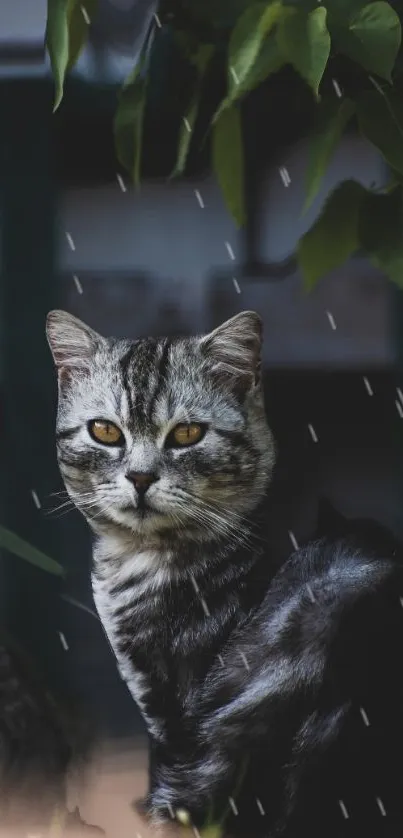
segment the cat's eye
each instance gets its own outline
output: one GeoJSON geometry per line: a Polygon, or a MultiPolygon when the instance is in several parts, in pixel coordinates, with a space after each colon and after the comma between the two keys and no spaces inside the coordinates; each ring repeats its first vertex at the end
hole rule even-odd
{"type": "Polygon", "coordinates": [[[206,425],[195,423],[188,423],[190,424],[180,423],[170,433],[167,438],[166,443],[167,447],[182,447],[194,445],[202,439],[206,431],[206,425]]]}
{"type": "Polygon", "coordinates": [[[89,422],[88,425],[88,430],[91,437],[96,441],[104,445],[117,446],[123,444],[124,439],[122,431],[113,423],[106,420],[97,419],[89,422]]]}

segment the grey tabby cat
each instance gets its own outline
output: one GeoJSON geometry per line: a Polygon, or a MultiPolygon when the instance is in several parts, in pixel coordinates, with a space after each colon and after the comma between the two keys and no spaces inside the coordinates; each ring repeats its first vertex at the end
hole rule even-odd
{"type": "Polygon", "coordinates": [[[206,336],[176,339],[117,340],[104,338],[66,313],[51,312],[46,329],[60,379],[56,442],[60,467],[70,496],[86,517],[95,535],[92,579],[95,602],[121,672],[147,723],[151,744],[150,781],[144,808],[154,817],[170,818],[185,808],[197,830],[209,822],[225,823],[226,833],[241,838],[352,838],[395,838],[403,829],[401,750],[403,746],[403,669],[400,664],[403,635],[403,558],[400,544],[348,534],[319,539],[295,551],[277,572],[267,536],[266,492],[275,464],[274,440],[266,422],[260,376],[261,323],[256,313],[243,312],[206,336]]]}
{"type": "Polygon", "coordinates": [[[59,391],[57,445],[59,465],[69,495],[87,519],[95,535],[92,578],[95,603],[124,679],[148,726],[152,749],[150,804],[157,810],[163,805],[161,766],[193,744],[194,730],[185,735],[184,718],[196,701],[197,691],[228,635],[249,609],[254,595],[244,584],[259,551],[244,551],[253,542],[259,504],[264,496],[275,461],[274,442],[266,421],[259,377],[261,334],[261,319],[253,312],[241,313],[206,336],[176,339],[117,340],[104,338],[66,312],[54,311],[47,316],[47,335],[58,373],[59,391]],[[208,604],[201,592],[208,582],[208,604]]]}

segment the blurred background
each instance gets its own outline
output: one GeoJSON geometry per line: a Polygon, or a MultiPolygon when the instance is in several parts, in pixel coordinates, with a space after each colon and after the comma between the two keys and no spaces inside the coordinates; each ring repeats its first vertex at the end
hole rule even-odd
{"type": "Polygon", "coordinates": [[[119,85],[130,70],[154,11],[147,0],[102,0],[89,42],[68,82],[60,111],[52,116],[53,87],[43,48],[46,0],[4,0],[0,7],[0,300],[0,522],[63,564],[68,573],[67,586],[62,589],[56,581],[4,551],[1,556],[1,619],[35,656],[51,683],[80,699],[99,736],[116,739],[142,730],[142,722],[118,674],[92,604],[89,577],[91,543],[87,527],[77,512],[54,513],[62,487],[57,468],[54,440],[56,380],[44,333],[45,315],[50,308],[63,307],[105,334],[137,338],[142,335],[204,332],[241,309],[257,309],[265,323],[264,372],[269,417],[279,446],[279,470],[273,493],[273,538],[281,554],[314,530],[318,497],[327,496],[345,515],[374,517],[403,535],[401,510],[401,433],[403,394],[399,387],[402,296],[360,255],[321,282],[310,295],[304,292],[294,257],[297,239],[311,225],[327,193],[341,180],[352,176],[366,185],[385,183],[387,175],[381,158],[360,137],[348,135],[341,143],[313,208],[303,217],[304,173],[307,152],[303,126],[293,113],[287,122],[287,91],[276,91],[283,101],[285,119],[281,131],[261,114],[265,102],[252,95],[247,111],[248,183],[248,225],[238,233],[224,206],[217,185],[207,171],[205,152],[193,158],[187,178],[170,184],[162,175],[172,136],[169,109],[155,118],[154,140],[147,149],[147,173],[140,191],[136,193],[117,167],[113,145],[112,124],[119,85]]]}

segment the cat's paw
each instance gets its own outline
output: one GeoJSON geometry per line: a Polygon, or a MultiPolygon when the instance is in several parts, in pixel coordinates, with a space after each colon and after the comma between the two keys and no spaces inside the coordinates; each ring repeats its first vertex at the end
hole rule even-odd
{"type": "Polygon", "coordinates": [[[189,810],[182,808],[178,808],[180,809],[174,810],[174,819],[181,825],[189,828],[192,824],[192,820],[189,810]]]}
{"type": "Polygon", "coordinates": [[[150,791],[149,795],[151,818],[154,822],[163,823],[174,823],[190,829],[197,835],[197,829],[209,822],[209,815],[211,808],[211,797],[209,793],[209,788],[205,788],[203,784],[199,782],[199,771],[195,770],[193,765],[187,766],[179,763],[172,766],[160,765],[158,772],[158,781],[150,791]]]}
{"type": "Polygon", "coordinates": [[[161,790],[157,790],[154,794],[150,796],[150,802],[148,810],[150,819],[155,823],[163,824],[168,822],[176,824],[180,826],[190,828],[194,826],[194,821],[188,808],[182,804],[180,800],[166,793],[161,793],[161,790]]]}

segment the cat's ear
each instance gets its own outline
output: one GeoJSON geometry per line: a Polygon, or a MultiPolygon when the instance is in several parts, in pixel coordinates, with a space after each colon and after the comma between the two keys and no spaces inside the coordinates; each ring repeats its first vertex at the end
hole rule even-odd
{"type": "Polygon", "coordinates": [[[258,384],[260,376],[262,336],[262,321],[258,314],[252,311],[243,311],[221,325],[212,332],[201,339],[201,346],[202,350],[213,364],[213,370],[225,377],[243,381],[247,384],[258,384]]]}
{"type": "Polygon", "coordinates": [[[46,334],[55,364],[59,372],[78,370],[84,371],[89,368],[92,357],[104,342],[104,338],[71,314],[60,310],[54,310],[48,314],[46,322],[46,334]]]}

